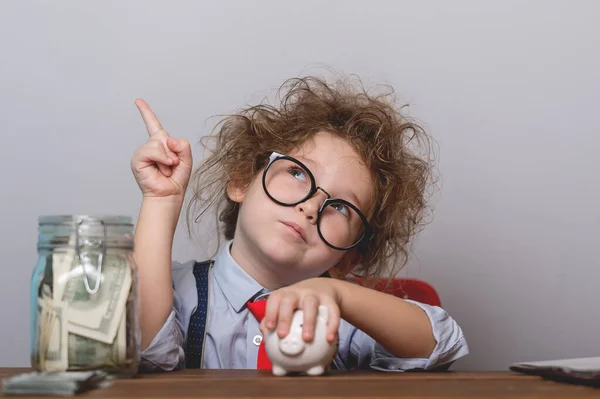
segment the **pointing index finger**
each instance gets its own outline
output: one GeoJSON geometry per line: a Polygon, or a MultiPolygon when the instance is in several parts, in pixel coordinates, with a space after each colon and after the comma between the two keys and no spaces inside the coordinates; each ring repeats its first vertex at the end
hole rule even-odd
{"type": "Polygon", "coordinates": [[[146,125],[148,133],[151,136],[160,131],[164,129],[163,128],[158,119],[147,103],[143,99],[139,98],[135,100],[135,104],[137,107],[146,125]]]}

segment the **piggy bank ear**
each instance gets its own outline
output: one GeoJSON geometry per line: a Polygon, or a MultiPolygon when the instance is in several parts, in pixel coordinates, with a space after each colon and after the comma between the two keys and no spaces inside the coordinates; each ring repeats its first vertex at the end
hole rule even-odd
{"type": "Polygon", "coordinates": [[[323,321],[323,322],[327,323],[328,319],[328,308],[324,305],[319,305],[318,309],[318,313],[317,317],[318,319],[323,321]]]}

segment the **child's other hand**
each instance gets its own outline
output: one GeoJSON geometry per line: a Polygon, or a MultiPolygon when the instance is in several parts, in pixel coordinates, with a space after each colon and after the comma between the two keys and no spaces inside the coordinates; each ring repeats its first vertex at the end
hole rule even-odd
{"type": "Polygon", "coordinates": [[[275,291],[270,294],[267,301],[265,315],[261,324],[261,331],[265,334],[267,330],[274,330],[277,326],[277,333],[280,339],[288,335],[294,311],[302,308],[304,315],[302,337],[306,343],[314,338],[318,309],[318,305],[324,305],[328,308],[327,341],[332,342],[336,339],[340,322],[340,296],[336,288],[336,280],[331,278],[312,278],[275,291]]]}
{"type": "Polygon", "coordinates": [[[135,102],[146,125],[149,137],[147,142],[135,152],[131,160],[131,167],[135,178],[144,196],[149,197],[184,196],[190,177],[193,163],[190,144],[187,140],[170,137],[161,125],[158,119],[146,102],[138,98],[135,102]]]}

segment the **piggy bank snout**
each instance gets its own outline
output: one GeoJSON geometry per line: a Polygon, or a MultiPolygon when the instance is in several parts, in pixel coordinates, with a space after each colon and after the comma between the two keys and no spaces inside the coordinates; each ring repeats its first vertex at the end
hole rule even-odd
{"type": "Polygon", "coordinates": [[[305,348],[305,342],[300,338],[302,337],[290,334],[285,338],[281,340],[279,344],[279,348],[284,355],[291,356],[296,356],[303,352],[305,348]]]}

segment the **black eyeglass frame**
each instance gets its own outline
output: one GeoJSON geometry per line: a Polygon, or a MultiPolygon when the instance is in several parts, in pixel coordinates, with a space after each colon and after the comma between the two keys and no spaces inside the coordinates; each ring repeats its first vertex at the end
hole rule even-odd
{"type": "Polygon", "coordinates": [[[321,187],[316,185],[314,176],[308,167],[298,160],[290,156],[272,152],[269,156],[269,162],[265,167],[263,172],[262,183],[263,189],[266,195],[274,202],[282,206],[290,207],[295,206],[307,200],[315,195],[318,189],[325,193],[327,197],[323,202],[320,207],[317,214],[317,226],[318,234],[325,244],[334,249],[344,251],[351,249],[355,247],[365,240],[370,240],[372,237],[372,230],[366,218],[360,210],[353,204],[341,198],[331,198],[331,195],[321,187]],[[274,198],[267,189],[266,184],[266,178],[269,168],[278,160],[290,160],[298,165],[306,171],[310,179],[311,187],[309,193],[299,201],[292,203],[284,203],[274,198]],[[361,237],[353,244],[347,247],[337,247],[328,242],[324,237],[321,231],[320,224],[323,210],[329,205],[338,203],[352,208],[360,218],[364,226],[364,231],[361,237]]]}

